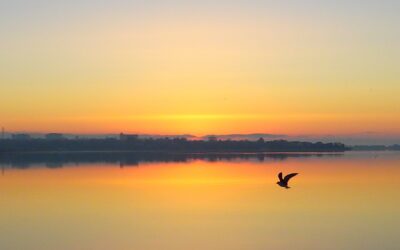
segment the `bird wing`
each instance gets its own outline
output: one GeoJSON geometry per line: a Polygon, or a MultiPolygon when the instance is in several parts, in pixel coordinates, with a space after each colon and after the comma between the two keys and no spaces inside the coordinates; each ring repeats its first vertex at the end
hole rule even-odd
{"type": "Polygon", "coordinates": [[[292,173],[287,175],[286,175],[283,180],[284,182],[288,183],[291,178],[299,174],[297,173],[292,173]]]}
{"type": "Polygon", "coordinates": [[[283,178],[282,173],[281,171],[278,175],[279,181],[283,181],[283,178]]]}

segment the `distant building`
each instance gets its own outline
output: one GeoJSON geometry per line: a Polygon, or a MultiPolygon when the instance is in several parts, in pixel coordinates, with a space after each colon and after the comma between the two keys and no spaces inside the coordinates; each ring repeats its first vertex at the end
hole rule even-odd
{"type": "Polygon", "coordinates": [[[138,139],[139,138],[137,134],[126,134],[120,133],[119,139],[122,141],[133,141],[138,139]]]}
{"type": "Polygon", "coordinates": [[[60,133],[48,133],[50,134],[46,134],[45,137],[46,140],[61,140],[65,139],[64,135],[60,133]]]}
{"type": "Polygon", "coordinates": [[[13,140],[30,140],[31,138],[32,137],[28,134],[12,134],[11,137],[13,140]]]}

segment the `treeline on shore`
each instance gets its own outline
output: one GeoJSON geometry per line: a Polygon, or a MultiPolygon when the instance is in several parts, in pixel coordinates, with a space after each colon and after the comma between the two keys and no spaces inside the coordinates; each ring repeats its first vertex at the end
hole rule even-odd
{"type": "Polygon", "coordinates": [[[72,139],[52,140],[40,139],[20,140],[6,139],[0,140],[0,152],[23,152],[46,151],[161,151],[184,152],[342,152],[350,149],[341,143],[325,143],[319,142],[315,143],[307,142],[278,140],[272,141],[265,141],[261,139],[254,141],[243,140],[239,141],[229,140],[222,140],[194,141],[183,138],[138,139],[128,140],[122,140],[111,138],[106,139],[72,139]]]}

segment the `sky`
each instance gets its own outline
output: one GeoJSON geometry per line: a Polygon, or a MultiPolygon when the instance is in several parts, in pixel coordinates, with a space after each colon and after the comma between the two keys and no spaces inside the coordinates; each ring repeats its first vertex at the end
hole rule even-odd
{"type": "Polygon", "coordinates": [[[238,133],[327,134],[378,133],[388,135],[400,135],[400,15],[400,1],[375,1],[313,1],[309,0],[283,1],[240,0],[200,1],[157,0],[153,1],[128,1],[82,0],[78,1],[22,0],[8,1],[0,0],[0,124],[8,131],[85,133],[117,133],[121,131],[133,133],[176,134],[188,133],[197,135],[238,133]]]}

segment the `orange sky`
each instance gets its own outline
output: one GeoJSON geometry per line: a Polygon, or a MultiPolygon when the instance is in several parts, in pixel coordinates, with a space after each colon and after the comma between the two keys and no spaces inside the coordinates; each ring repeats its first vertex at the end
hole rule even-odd
{"type": "Polygon", "coordinates": [[[389,134],[400,134],[400,105],[398,99],[400,92],[398,68],[400,55],[398,25],[398,16],[386,5],[360,7],[350,4],[334,4],[340,11],[332,12],[328,4],[289,6],[285,4],[263,4],[253,1],[239,4],[215,3],[195,3],[179,4],[174,1],[160,7],[136,3],[126,6],[113,4],[99,5],[97,9],[87,8],[88,0],[79,4],[67,3],[63,7],[50,2],[43,9],[9,4],[0,10],[2,35],[0,65],[0,125],[11,131],[94,133],[114,133],[123,132],[169,134],[188,133],[192,134],[231,133],[340,134],[372,131],[389,134]],[[56,15],[61,8],[61,18],[56,15]]]}

